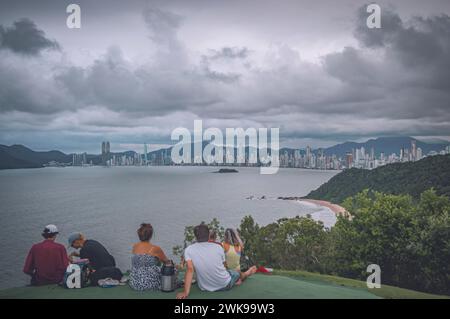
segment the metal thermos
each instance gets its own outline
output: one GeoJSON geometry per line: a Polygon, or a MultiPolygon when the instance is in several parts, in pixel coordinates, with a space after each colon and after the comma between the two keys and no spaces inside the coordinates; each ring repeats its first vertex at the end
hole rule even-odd
{"type": "Polygon", "coordinates": [[[174,265],[172,261],[170,264],[163,264],[162,268],[161,269],[161,291],[166,292],[171,292],[175,290],[176,288],[176,270],[174,265]]]}

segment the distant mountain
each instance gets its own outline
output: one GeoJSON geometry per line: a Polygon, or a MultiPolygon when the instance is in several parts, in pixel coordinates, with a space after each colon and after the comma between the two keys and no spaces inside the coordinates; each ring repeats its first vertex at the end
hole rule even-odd
{"type": "MultiPolygon", "coordinates": [[[[22,145],[14,145],[8,146],[4,145],[0,145],[0,169],[32,168],[39,168],[52,161],[63,163],[72,163],[73,159],[73,154],[66,154],[62,152],[54,150],[41,152],[32,150],[22,145]]],[[[86,158],[88,163],[92,162],[95,165],[100,165],[102,161],[101,155],[93,154],[87,154],[86,158]]],[[[137,153],[133,151],[128,151],[124,152],[115,152],[110,153],[111,157],[114,155],[132,157],[137,153]]],[[[152,152],[148,154],[153,154],[156,152],[152,152]]],[[[157,154],[160,151],[156,151],[157,154]]]]}
{"type": "Polygon", "coordinates": [[[385,155],[389,155],[393,153],[399,154],[401,148],[410,149],[411,147],[411,143],[414,139],[416,141],[416,145],[421,148],[424,154],[427,154],[430,150],[439,151],[445,148],[445,145],[443,144],[426,143],[418,140],[411,137],[380,137],[382,138],[371,139],[365,142],[358,143],[356,142],[347,142],[343,143],[324,149],[324,153],[327,155],[335,154],[342,157],[348,152],[352,152],[353,149],[364,147],[366,150],[366,152],[370,152],[373,147],[376,155],[379,156],[382,151],[385,155]]]}
{"type": "Polygon", "coordinates": [[[401,148],[411,149],[411,141],[416,140],[416,146],[421,148],[423,153],[425,155],[431,151],[436,151],[438,152],[444,149],[450,143],[426,143],[411,137],[379,137],[381,138],[371,139],[363,143],[347,142],[324,149],[324,154],[329,155],[335,154],[339,157],[343,157],[348,152],[352,152],[353,149],[364,147],[366,152],[370,152],[371,148],[374,148],[376,156],[379,156],[382,151],[387,155],[394,153],[399,154],[401,148]]]}
{"type": "Polygon", "coordinates": [[[420,137],[422,138],[417,139],[425,143],[430,144],[443,144],[448,145],[450,142],[447,140],[441,138],[437,138],[431,137],[430,138],[426,137],[420,137]]]}
{"type": "Polygon", "coordinates": [[[340,203],[345,199],[358,193],[365,189],[392,194],[409,194],[416,198],[418,198],[422,192],[430,188],[434,188],[438,194],[450,197],[450,154],[446,155],[439,155],[427,157],[417,162],[410,162],[389,164],[372,170],[366,170],[354,168],[342,171],[317,189],[309,193],[305,198],[327,200],[336,203],[340,203]]]}
{"type": "Polygon", "coordinates": [[[45,164],[51,161],[64,162],[72,162],[72,155],[67,155],[59,151],[55,151],[37,152],[30,149],[22,145],[14,145],[10,146],[0,145],[0,169],[19,168],[34,168],[41,167],[45,164]]]}
{"type": "Polygon", "coordinates": [[[28,161],[16,158],[10,154],[4,149],[0,146],[0,169],[4,169],[25,168],[31,168],[42,167],[40,166],[28,161]]]}

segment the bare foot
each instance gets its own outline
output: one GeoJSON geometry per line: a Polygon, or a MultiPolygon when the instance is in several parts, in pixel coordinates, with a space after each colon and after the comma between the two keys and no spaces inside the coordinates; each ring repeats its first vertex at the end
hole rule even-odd
{"type": "Polygon", "coordinates": [[[240,286],[242,284],[242,280],[240,279],[238,279],[235,284],[235,286],[240,286]]]}
{"type": "Polygon", "coordinates": [[[250,276],[256,273],[257,269],[257,267],[256,266],[252,266],[252,267],[248,269],[245,273],[246,277],[250,276]]]}

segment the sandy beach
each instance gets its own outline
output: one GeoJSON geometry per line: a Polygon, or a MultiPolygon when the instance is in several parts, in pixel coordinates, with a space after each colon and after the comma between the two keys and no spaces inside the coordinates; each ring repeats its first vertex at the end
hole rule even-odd
{"type": "Polygon", "coordinates": [[[351,218],[351,216],[347,210],[343,207],[337,204],[332,203],[328,201],[322,200],[308,199],[296,197],[280,197],[277,199],[289,200],[293,200],[298,202],[302,202],[309,203],[320,206],[325,207],[331,210],[335,215],[346,216],[351,218]]]}
{"type": "Polygon", "coordinates": [[[339,205],[331,203],[327,201],[322,200],[306,199],[301,199],[298,201],[303,201],[312,203],[317,205],[324,206],[330,209],[336,214],[341,214],[346,212],[345,208],[339,205]]]}
{"type": "Polygon", "coordinates": [[[351,217],[351,216],[345,208],[339,205],[331,203],[332,202],[322,200],[308,199],[299,199],[299,201],[302,201],[311,203],[329,208],[331,211],[337,215],[351,217]]]}

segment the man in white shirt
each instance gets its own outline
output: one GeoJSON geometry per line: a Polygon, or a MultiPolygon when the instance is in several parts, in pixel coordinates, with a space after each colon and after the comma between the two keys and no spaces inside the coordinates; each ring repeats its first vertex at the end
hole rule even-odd
{"type": "Polygon", "coordinates": [[[183,299],[188,297],[192,283],[192,279],[194,271],[196,272],[198,285],[201,290],[210,291],[226,290],[230,289],[235,285],[240,283],[240,274],[234,270],[227,270],[225,266],[225,255],[222,246],[212,242],[208,242],[209,236],[209,230],[206,224],[202,224],[194,227],[194,232],[197,242],[187,247],[184,254],[184,258],[187,265],[185,276],[184,291],[177,294],[177,299],[183,299]]]}

